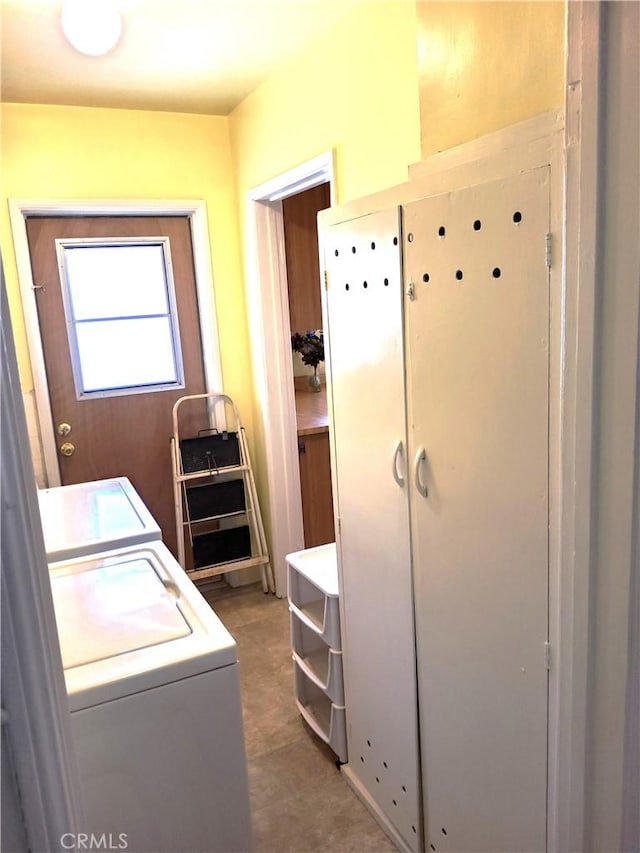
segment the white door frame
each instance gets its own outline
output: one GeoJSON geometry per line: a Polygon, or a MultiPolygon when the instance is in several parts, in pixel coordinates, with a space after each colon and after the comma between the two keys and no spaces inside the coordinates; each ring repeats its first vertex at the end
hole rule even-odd
{"type": "MultiPolygon", "coordinates": [[[[37,200],[9,199],[9,209],[33,381],[44,469],[49,488],[61,484],[58,452],[50,402],[35,294],[29,250],[26,223],[27,216],[186,216],[190,222],[206,390],[211,391],[222,391],[222,377],[206,205],[203,200],[57,200],[53,199],[37,200]]],[[[34,458],[40,455],[40,447],[32,447],[34,458]]]]}
{"type": "Polygon", "coordinates": [[[263,430],[271,538],[271,560],[275,576],[276,596],[286,596],[286,575],[285,556],[304,547],[304,540],[296,427],[295,397],[290,339],[291,334],[289,312],[282,207],[282,199],[323,183],[330,182],[331,204],[334,204],[334,153],[326,152],[250,190],[246,197],[247,246],[246,251],[247,289],[257,400],[263,430]]]}

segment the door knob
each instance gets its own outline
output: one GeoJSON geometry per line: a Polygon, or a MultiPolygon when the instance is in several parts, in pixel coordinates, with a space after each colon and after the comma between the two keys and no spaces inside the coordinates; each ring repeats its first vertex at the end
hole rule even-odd
{"type": "Polygon", "coordinates": [[[65,422],[63,422],[58,425],[57,430],[58,434],[62,437],[66,436],[70,433],[72,429],[71,425],[65,422]]]}
{"type": "Polygon", "coordinates": [[[75,451],[75,446],[69,442],[64,442],[60,447],[60,451],[63,456],[69,457],[73,455],[75,451]]]}

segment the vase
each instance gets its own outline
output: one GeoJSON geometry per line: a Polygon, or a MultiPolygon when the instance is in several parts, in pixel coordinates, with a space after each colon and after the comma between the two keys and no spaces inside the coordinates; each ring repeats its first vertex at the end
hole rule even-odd
{"type": "Polygon", "coordinates": [[[309,383],[311,391],[316,392],[320,392],[321,388],[321,380],[316,371],[314,369],[314,373],[309,378],[309,383]]]}

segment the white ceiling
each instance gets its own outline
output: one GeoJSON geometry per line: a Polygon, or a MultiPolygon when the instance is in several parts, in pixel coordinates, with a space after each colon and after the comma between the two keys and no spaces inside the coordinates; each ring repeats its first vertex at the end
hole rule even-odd
{"type": "Polygon", "coordinates": [[[91,58],[75,52],[66,41],[60,25],[61,0],[0,0],[2,30],[1,49],[2,101],[144,109],[226,115],[283,61],[344,16],[353,6],[369,0],[115,0],[123,15],[123,36],[118,46],[105,57],[91,58]]]}

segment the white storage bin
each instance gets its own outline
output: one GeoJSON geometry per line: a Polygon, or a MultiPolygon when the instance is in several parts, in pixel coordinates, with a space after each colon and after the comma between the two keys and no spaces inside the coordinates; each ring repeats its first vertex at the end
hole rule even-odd
{"type": "Polygon", "coordinates": [[[328,645],[337,650],[341,649],[339,610],[339,598],[336,549],[335,542],[291,554],[286,557],[288,568],[288,597],[291,609],[301,621],[318,634],[328,645]]]}
{"type": "Polygon", "coordinates": [[[332,702],[337,705],[344,705],[344,698],[342,664],[342,652],[329,647],[316,632],[311,629],[292,611],[291,616],[291,640],[293,659],[308,678],[324,691],[332,702]]]}
{"type": "Polygon", "coordinates": [[[343,764],[347,760],[345,708],[334,704],[320,687],[310,680],[294,659],[294,669],[296,704],[301,714],[307,723],[320,738],[327,743],[343,764]]]}

